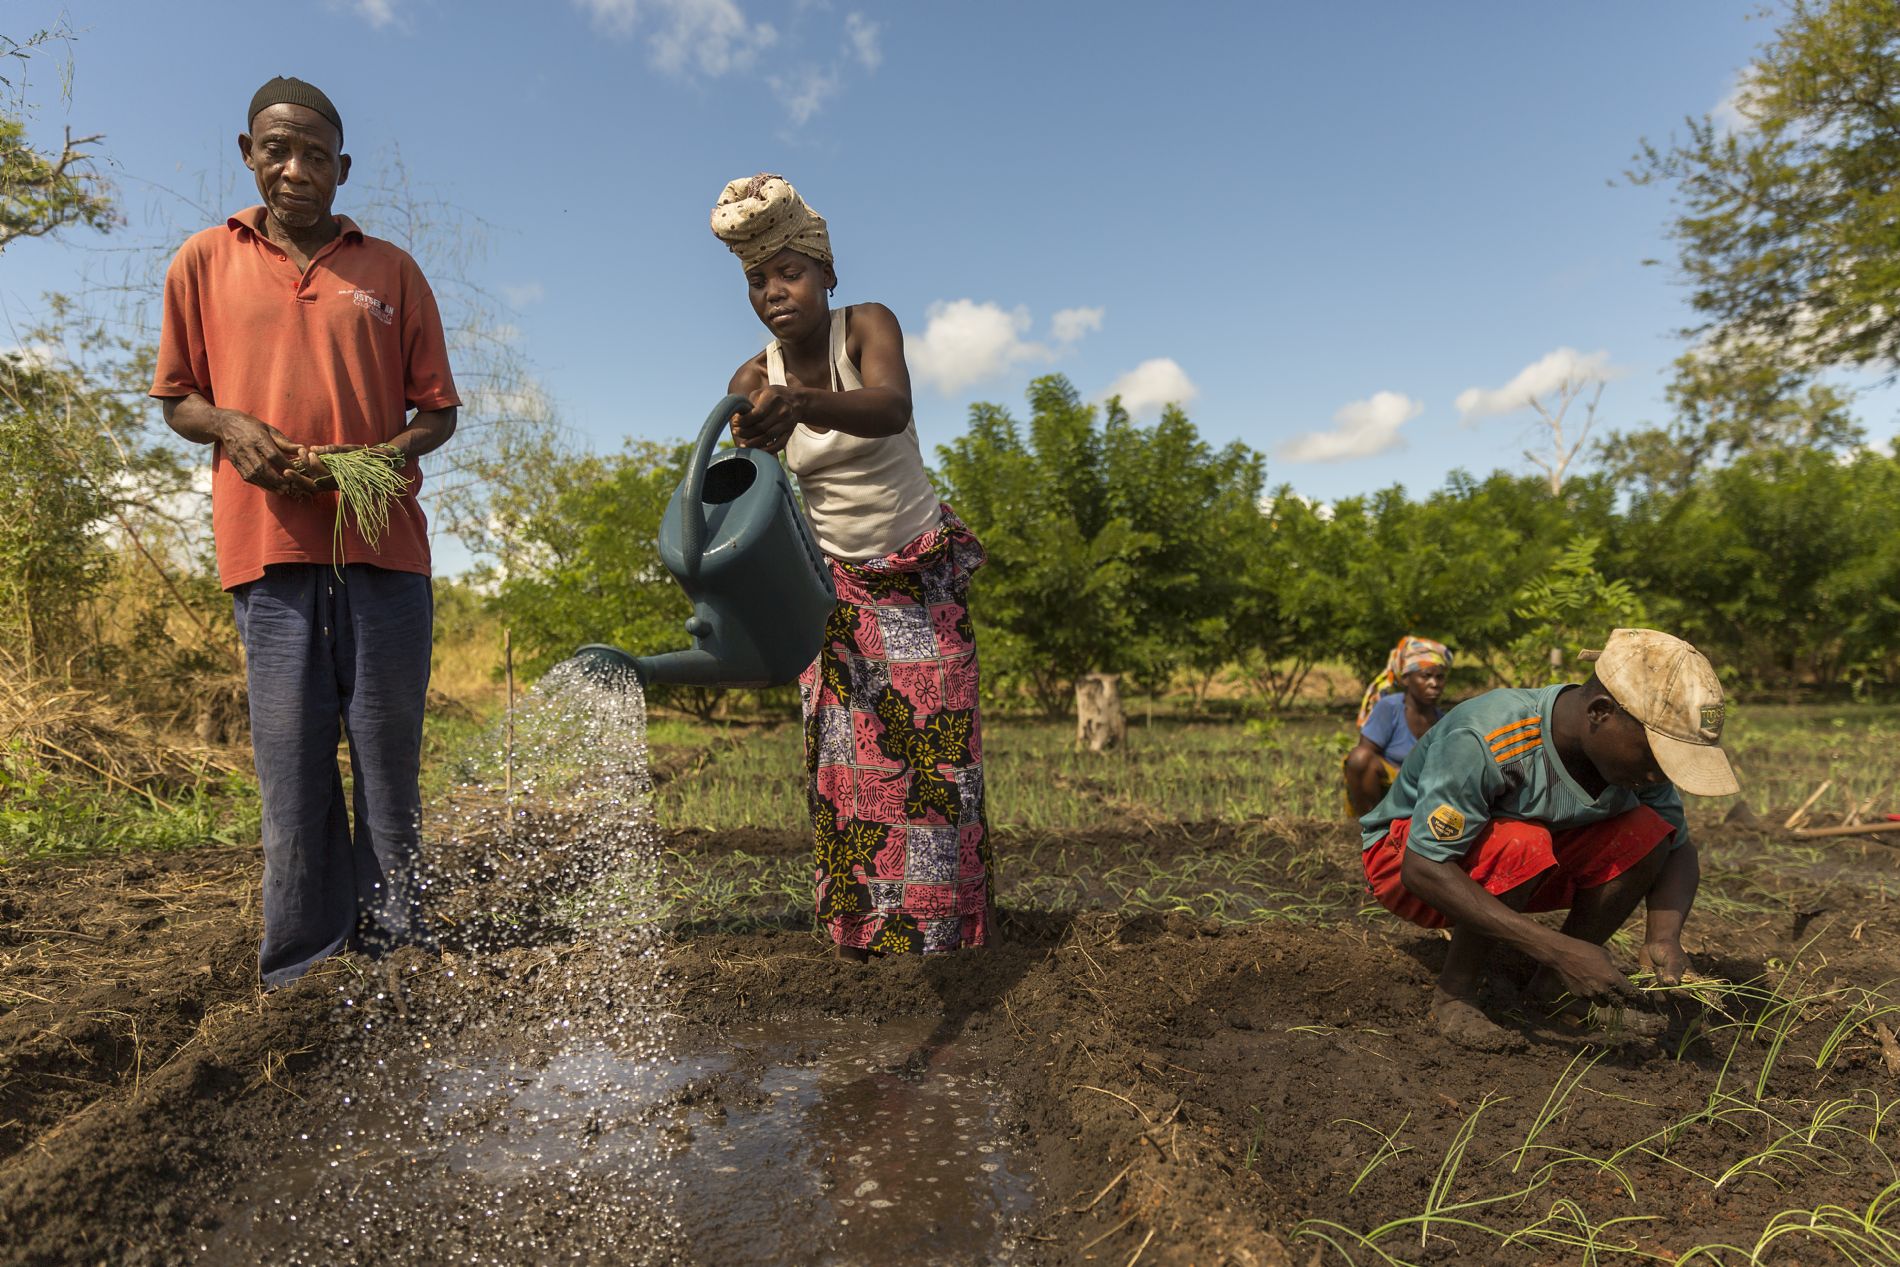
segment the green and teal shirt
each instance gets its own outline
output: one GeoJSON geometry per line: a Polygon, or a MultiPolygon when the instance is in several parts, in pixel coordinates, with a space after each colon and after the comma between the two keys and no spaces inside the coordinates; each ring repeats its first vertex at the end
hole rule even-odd
{"type": "Polygon", "coordinates": [[[1556,832],[1601,822],[1646,804],[1675,828],[1671,849],[1688,840],[1680,793],[1669,782],[1633,789],[1612,785],[1594,799],[1574,780],[1553,748],[1545,744],[1556,699],[1568,686],[1559,685],[1540,689],[1497,689],[1475,697],[1455,707],[1418,741],[1384,799],[1360,820],[1365,849],[1379,843],[1395,820],[1413,818],[1406,848],[1436,861],[1463,858],[1491,820],[1532,821],[1556,832]]]}

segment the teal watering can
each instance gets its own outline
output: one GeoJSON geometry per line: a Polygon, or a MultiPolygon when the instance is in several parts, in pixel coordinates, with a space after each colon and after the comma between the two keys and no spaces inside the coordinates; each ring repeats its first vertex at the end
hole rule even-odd
{"type": "Polygon", "coordinates": [[[610,680],[634,674],[644,686],[663,683],[726,687],[776,686],[794,680],[815,658],[837,600],[829,566],[818,548],[777,457],[756,448],[739,448],[712,459],[731,416],[751,408],[745,396],[727,395],[707,417],[689,470],[667,506],[657,540],[661,558],[693,603],[694,613],[684,624],[694,646],[657,655],[637,657],[615,647],[595,643],[580,648],[573,660],[590,676],[610,680]]]}

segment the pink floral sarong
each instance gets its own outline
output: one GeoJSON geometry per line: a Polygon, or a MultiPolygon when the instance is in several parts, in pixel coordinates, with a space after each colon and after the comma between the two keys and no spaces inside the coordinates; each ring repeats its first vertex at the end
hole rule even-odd
{"type": "Polygon", "coordinates": [[[977,655],[966,603],[970,576],[987,557],[975,537],[946,504],[939,526],[890,556],[854,563],[830,560],[838,597],[820,654],[800,679],[815,851],[816,911],[836,944],[883,953],[934,952],[987,944],[992,900],[981,752],[977,655]]]}

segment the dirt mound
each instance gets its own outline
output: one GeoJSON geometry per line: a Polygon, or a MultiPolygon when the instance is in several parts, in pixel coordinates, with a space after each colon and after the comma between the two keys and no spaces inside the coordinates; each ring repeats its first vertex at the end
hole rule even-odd
{"type": "Polygon", "coordinates": [[[205,850],[95,863],[18,866],[0,870],[0,1159],[126,1085],[139,1085],[159,1074],[202,1029],[223,1024],[230,1009],[254,1000],[256,994],[254,893],[259,867],[251,850],[205,850]]]}
{"type": "MultiPolygon", "coordinates": [[[[1064,866],[1172,867],[1171,875],[1218,878],[1235,858],[1344,896],[1324,917],[1283,918],[1256,904],[1243,924],[1215,918],[1220,894],[1137,912],[1010,907],[1006,887],[1000,944],[983,953],[859,964],[838,961],[804,929],[677,936],[666,952],[665,1000],[679,1042],[704,1049],[769,1018],[830,1017],[863,1027],[910,1017],[925,1033],[913,1060],[950,1050],[1004,1093],[1012,1145],[1033,1164],[1037,1201],[1013,1260],[1035,1264],[1379,1261],[1384,1253],[1413,1263],[1577,1261],[1584,1245],[1671,1256],[1710,1242],[1751,1245],[1779,1211],[1866,1210],[1891,1174],[1900,1116],[1890,1112],[1900,1056],[1891,1046],[1893,947],[1900,925],[1882,856],[1844,850],[1793,866],[1770,836],[1703,837],[1710,870],[1688,948],[1703,971],[1733,982],[1665,996],[1671,1026],[1663,1041],[1633,1042],[1529,1013],[1502,979],[1491,1005],[1529,1044],[1516,1056],[1479,1055],[1451,1046],[1429,1026],[1425,1004],[1444,940],[1359,911],[1349,886],[1350,840],[1337,825],[1203,824],[1165,830],[1056,834],[998,842],[1024,891],[1034,890],[1021,859],[1064,866]]],[[[547,920],[480,960],[405,961],[398,993],[340,961],[292,989],[261,997],[253,985],[255,863],[248,851],[208,851],[182,857],[0,871],[0,1140],[0,1263],[185,1262],[217,1237],[221,1195],[238,1176],[273,1174],[296,1136],[337,1113],[325,1067],[366,1013],[338,1022],[338,998],[375,999],[379,1024],[422,1023],[507,986],[512,1002],[484,1039],[503,1045],[602,1018],[621,958],[547,920]]],[[[792,856],[809,847],[801,833],[670,835],[677,851],[792,856]]],[[[1804,1232],[1785,1261],[1842,1261],[1818,1234],[1804,1232]]],[[[536,1214],[538,1243],[561,1244],[561,1213],[536,1214]]],[[[402,1262],[455,1261],[453,1254],[407,1244],[402,1262]]],[[[614,1243],[603,1228],[576,1228],[574,1246],[614,1243]]]]}

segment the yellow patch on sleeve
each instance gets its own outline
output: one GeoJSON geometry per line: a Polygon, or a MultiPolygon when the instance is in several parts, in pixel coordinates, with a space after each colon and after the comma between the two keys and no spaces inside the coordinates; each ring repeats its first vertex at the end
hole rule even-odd
{"type": "Polygon", "coordinates": [[[1457,839],[1464,832],[1466,817],[1458,810],[1449,804],[1441,804],[1428,817],[1427,824],[1432,836],[1438,840],[1449,841],[1457,839]]]}

